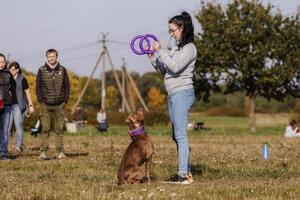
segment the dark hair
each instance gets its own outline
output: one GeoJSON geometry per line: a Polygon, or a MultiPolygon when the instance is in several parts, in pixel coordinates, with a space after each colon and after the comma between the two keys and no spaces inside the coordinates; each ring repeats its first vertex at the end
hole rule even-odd
{"type": "Polygon", "coordinates": [[[186,12],[183,12],[179,15],[177,15],[171,18],[168,22],[169,24],[172,23],[176,25],[180,28],[182,27],[182,37],[180,42],[178,46],[181,47],[191,42],[193,43],[194,41],[194,28],[190,14],[186,12]]]}
{"type": "Polygon", "coordinates": [[[292,119],[289,124],[290,126],[294,126],[296,123],[297,122],[293,119],[292,119]]]}
{"type": "Polygon", "coordinates": [[[18,62],[13,62],[9,64],[9,68],[10,70],[13,66],[15,69],[19,69],[19,70],[18,74],[22,74],[22,71],[18,62]]]}
{"type": "Polygon", "coordinates": [[[57,57],[58,55],[58,54],[57,50],[53,49],[48,49],[46,52],[46,56],[51,53],[55,53],[57,57]]]}

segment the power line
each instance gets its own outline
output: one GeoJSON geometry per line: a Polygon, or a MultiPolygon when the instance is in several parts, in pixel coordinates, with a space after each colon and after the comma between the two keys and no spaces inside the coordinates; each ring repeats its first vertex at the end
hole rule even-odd
{"type": "MultiPolygon", "coordinates": [[[[63,53],[73,51],[80,49],[81,49],[97,45],[99,44],[99,41],[93,42],[89,43],[76,46],[68,48],[64,48],[58,51],[61,53],[62,51],[63,53]]],[[[34,60],[39,59],[44,57],[44,55],[41,55],[37,56],[30,56],[26,57],[16,58],[16,60],[22,60],[20,61],[29,60],[34,60]]]]}
{"type": "MultiPolygon", "coordinates": [[[[64,48],[58,51],[61,53],[62,52],[64,53],[73,51],[89,47],[98,45],[102,41],[98,40],[100,41],[96,41],[80,45],[68,48],[64,48]]],[[[37,60],[43,58],[44,58],[45,55],[39,55],[37,56],[32,56],[17,58],[15,58],[15,60],[22,61],[26,61],[31,60],[29,61],[37,60]]],[[[107,40],[106,42],[112,43],[113,44],[117,44],[129,46],[130,44],[130,42],[126,42],[117,40],[107,40]]],[[[76,57],[64,59],[62,60],[74,60],[83,58],[92,57],[96,55],[97,54],[92,54],[88,55],[76,57]]],[[[110,51],[115,52],[124,49],[122,48],[117,48],[116,50],[112,50],[110,51]]]]}
{"type": "Polygon", "coordinates": [[[95,41],[97,42],[93,42],[77,46],[69,48],[61,49],[60,52],[65,52],[74,51],[74,50],[86,48],[92,46],[98,45],[100,42],[101,41],[95,41]]]}

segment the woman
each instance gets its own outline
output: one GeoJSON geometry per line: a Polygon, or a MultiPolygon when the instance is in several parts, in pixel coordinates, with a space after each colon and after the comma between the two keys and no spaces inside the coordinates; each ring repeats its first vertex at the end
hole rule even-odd
{"type": "Polygon", "coordinates": [[[195,99],[193,84],[193,73],[197,55],[197,51],[194,42],[194,28],[191,17],[188,13],[182,11],[182,13],[171,18],[168,23],[169,33],[176,41],[176,46],[169,50],[162,50],[159,42],[154,43],[153,47],[157,52],[153,55],[149,55],[152,64],[158,72],[159,71],[164,77],[164,82],[168,95],[168,109],[173,129],[173,139],[177,145],[178,155],[178,174],[165,181],[170,183],[185,184],[191,184],[192,180],[189,163],[190,152],[187,134],[188,117],[188,113],[195,99]]]}
{"type": "Polygon", "coordinates": [[[10,134],[13,122],[13,120],[16,130],[16,148],[15,150],[17,154],[21,153],[22,152],[23,140],[23,125],[25,112],[28,108],[29,113],[33,113],[34,111],[32,100],[30,95],[29,86],[26,78],[22,76],[22,71],[19,64],[16,62],[12,62],[9,66],[9,70],[11,73],[16,82],[16,95],[17,103],[12,105],[11,108],[11,117],[9,129],[10,134]]]}
{"type": "Polygon", "coordinates": [[[288,126],[286,128],[285,133],[285,137],[287,138],[300,137],[300,132],[298,127],[296,125],[297,123],[294,119],[290,121],[288,126]]]}
{"type": "Polygon", "coordinates": [[[15,91],[16,85],[15,81],[13,77],[9,71],[6,66],[6,59],[4,55],[0,53],[0,100],[5,102],[4,103],[4,107],[0,109],[0,160],[7,160],[8,158],[8,136],[9,130],[8,132],[9,127],[11,111],[11,105],[15,104],[17,102],[16,100],[16,96],[15,91]]]}

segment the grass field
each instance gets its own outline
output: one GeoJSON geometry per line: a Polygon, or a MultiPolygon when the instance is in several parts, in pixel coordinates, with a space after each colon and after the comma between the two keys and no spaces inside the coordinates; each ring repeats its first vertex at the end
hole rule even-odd
{"type": "MultiPolygon", "coordinates": [[[[38,156],[39,140],[26,133],[25,140],[26,149],[22,157],[16,157],[12,156],[13,160],[0,162],[0,199],[146,199],[300,199],[300,163],[299,159],[300,153],[300,140],[294,139],[284,139],[283,132],[285,122],[283,117],[277,121],[271,116],[258,116],[258,132],[254,134],[247,132],[247,118],[207,117],[192,114],[191,121],[203,121],[210,130],[197,132],[191,130],[189,138],[192,150],[191,155],[192,172],[196,182],[188,186],[162,184],[162,180],[177,172],[176,171],[177,163],[176,148],[170,136],[170,131],[167,126],[147,127],[155,146],[155,153],[153,161],[152,175],[154,180],[151,186],[146,184],[118,186],[116,176],[117,169],[124,151],[130,141],[126,126],[114,126],[110,128],[109,132],[103,135],[98,133],[90,126],[78,134],[67,133],[65,137],[65,149],[70,158],[61,161],[53,159],[47,161],[39,161],[38,156]],[[270,154],[270,160],[266,161],[261,159],[262,146],[265,141],[269,142],[270,154]],[[260,117],[265,123],[259,123],[260,117]],[[271,122],[265,119],[269,117],[271,122]]],[[[52,137],[50,154],[54,156],[54,141],[52,137]]],[[[13,152],[13,138],[11,142],[11,152],[13,152]]]]}

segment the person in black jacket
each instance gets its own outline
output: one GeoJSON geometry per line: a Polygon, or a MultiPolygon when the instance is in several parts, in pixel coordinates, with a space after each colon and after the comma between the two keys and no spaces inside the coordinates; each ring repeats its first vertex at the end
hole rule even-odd
{"type": "Polygon", "coordinates": [[[16,86],[16,83],[12,75],[7,68],[6,63],[6,59],[4,55],[0,53],[0,101],[4,101],[4,105],[0,110],[0,160],[7,160],[8,158],[8,132],[10,121],[11,109],[11,105],[15,104],[17,103],[15,90],[16,86]]]}

